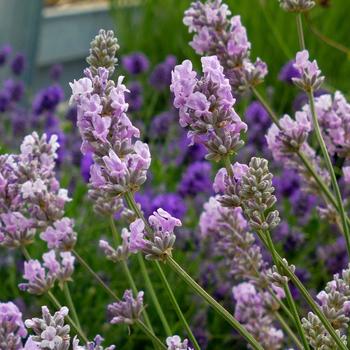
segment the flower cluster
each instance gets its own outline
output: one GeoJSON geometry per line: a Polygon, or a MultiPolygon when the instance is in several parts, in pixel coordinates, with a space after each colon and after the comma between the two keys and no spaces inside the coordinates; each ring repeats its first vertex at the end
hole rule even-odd
{"type": "Polygon", "coordinates": [[[112,41],[113,32],[106,33],[102,30],[91,44],[91,52],[99,52],[99,58],[97,62],[89,60],[91,67],[85,70],[85,77],[71,83],[72,93],[71,102],[77,103],[78,111],[78,119],[77,123],[83,140],[82,153],[93,152],[94,163],[91,168],[90,184],[92,197],[96,197],[101,193],[113,202],[115,197],[129,191],[135,192],[146,179],[146,174],[151,161],[148,145],[136,139],[140,137],[140,133],[127,116],[128,105],[125,100],[125,94],[128,90],[123,83],[123,76],[119,77],[116,85],[109,77],[114,69],[116,45],[112,45],[114,52],[110,51],[107,56],[103,56],[105,52],[102,48],[112,41]]]}
{"type": "Polygon", "coordinates": [[[99,246],[103,251],[103,252],[107,259],[112,260],[110,261],[116,262],[127,259],[129,255],[129,241],[130,233],[125,227],[122,231],[121,235],[122,239],[122,244],[120,245],[115,249],[112,247],[110,245],[107,241],[103,240],[99,240],[99,246]]]}
{"type": "Polygon", "coordinates": [[[253,87],[262,81],[267,73],[267,67],[265,63],[258,58],[254,63],[250,58],[250,51],[251,45],[248,40],[245,27],[241,23],[240,16],[236,16],[230,17],[231,13],[226,4],[222,4],[221,0],[211,0],[204,3],[197,1],[193,2],[190,7],[185,13],[184,20],[184,24],[189,27],[189,31],[195,33],[193,40],[190,44],[199,55],[217,55],[220,62],[223,67],[235,94],[239,95],[250,87],[253,87]]]}
{"type": "MultiPolygon", "coordinates": [[[[324,290],[320,292],[317,296],[321,309],[334,328],[341,337],[342,340],[345,345],[347,344],[347,338],[346,334],[350,317],[350,265],[347,269],[343,270],[340,277],[340,275],[335,273],[333,281],[328,282],[324,290]]],[[[310,343],[315,349],[322,348],[332,349],[337,347],[333,339],[325,328],[318,317],[313,313],[309,311],[307,318],[303,318],[303,327],[310,343]]]]}
{"type": "Polygon", "coordinates": [[[5,303],[0,303],[0,348],[8,350],[18,350],[22,349],[22,338],[26,337],[27,333],[22,320],[22,314],[14,303],[10,302],[5,303]]]}
{"type": "Polygon", "coordinates": [[[25,290],[32,294],[40,295],[46,293],[51,288],[52,288],[56,280],[58,281],[61,286],[66,282],[71,280],[71,277],[74,271],[74,265],[75,257],[69,252],[61,252],[58,257],[57,254],[53,249],[48,252],[43,254],[43,263],[41,263],[37,260],[29,260],[24,263],[24,273],[23,278],[28,281],[19,285],[21,290],[25,290]]]}
{"type": "Polygon", "coordinates": [[[321,75],[321,71],[318,67],[316,60],[312,61],[313,62],[309,61],[309,53],[306,49],[297,53],[294,65],[300,76],[292,78],[293,83],[301,89],[307,92],[318,90],[322,84],[324,80],[324,76],[321,75]]]}
{"type": "Polygon", "coordinates": [[[45,228],[62,218],[64,214],[64,205],[69,200],[66,189],[61,189],[58,181],[55,176],[55,160],[57,157],[57,150],[59,146],[57,142],[57,137],[53,136],[48,140],[45,134],[41,137],[34,133],[25,137],[21,147],[21,153],[18,155],[4,155],[0,156],[0,205],[2,209],[2,214],[0,214],[0,245],[4,245],[10,247],[16,247],[30,243],[33,239],[36,229],[45,228]]]}
{"type": "Polygon", "coordinates": [[[248,331],[250,331],[263,347],[267,349],[276,350],[280,349],[282,345],[284,337],[282,331],[277,329],[273,325],[273,319],[272,315],[275,307],[273,300],[268,294],[257,291],[254,285],[250,283],[242,283],[233,288],[233,295],[236,302],[235,316],[241,323],[245,325],[248,331]]]}
{"type": "Polygon", "coordinates": [[[112,304],[108,305],[108,311],[111,316],[111,323],[113,324],[124,323],[128,325],[132,325],[136,321],[140,319],[143,308],[143,298],[144,292],[142,291],[138,292],[136,299],[134,298],[131,290],[125,290],[122,301],[119,301],[112,304]]]}
{"type": "MultiPolygon", "coordinates": [[[[349,116],[350,110],[350,105],[340,91],[336,91],[333,97],[329,94],[325,94],[315,99],[315,107],[320,127],[329,152],[332,156],[336,154],[340,157],[347,158],[350,154],[350,120],[349,116]]],[[[310,106],[308,104],[303,107],[303,111],[307,112],[310,120],[311,118],[310,106]]]]}
{"type": "Polygon", "coordinates": [[[172,83],[170,87],[175,96],[174,101],[174,106],[179,109],[180,117],[180,125],[183,127],[189,126],[190,130],[187,135],[193,143],[197,143],[204,144],[209,152],[205,158],[218,161],[237,151],[241,147],[243,143],[240,139],[240,135],[241,131],[246,131],[246,124],[244,124],[234,110],[233,107],[235,100],[232,95],[229,81],[225,78],[221,64],[216,56],[202,57],[201,61],[204,75],[201,79],[197,79],[195,71],[192,70],[192,63],[188,60],[184,61],[181,65],[176,66],[172,75],[172,83]]]}
{"type": "Polygon", "coordinates": [[[182,225],[180,220],[171,216],[170,214],[161,208],[160,208],[149,217],[147,227],[141,218],[136,220],[130,225],[129,250],[132,254],[141,251],[146,255],[146,259],[155,260],[163,260],[172,255],[172,250],[176,237],[174,233],[174,228],[182,225]]]}

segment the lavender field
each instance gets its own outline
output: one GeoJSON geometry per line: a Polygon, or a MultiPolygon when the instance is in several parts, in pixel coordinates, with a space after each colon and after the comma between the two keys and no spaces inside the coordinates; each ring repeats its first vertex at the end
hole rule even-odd
{"type": "MultiPolygon", "coordinates": [[[[85,69],[73,71],[67,60],[52,64],[40,89],[27,76],[36,63],[9,41],[0,44],[0,350],[110,350],[127,349],[203,350],[207,349],[302,350],[350,350],[350,213],[350,110],[348,77],[350,73],[349,2],[340,0],[152,0],[123,2],[112,0],[105,4],[115,28],[100,28],[86,48],[85,69]]],[[[73,6],[70,1],[47,1],[45,6],[73,6]]]]}

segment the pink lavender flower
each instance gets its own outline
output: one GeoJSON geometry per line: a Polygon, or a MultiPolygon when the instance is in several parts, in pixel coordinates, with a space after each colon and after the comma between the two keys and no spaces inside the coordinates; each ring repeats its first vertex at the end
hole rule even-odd
{"type": "Polygon", "coordinates": [[[71,250],[74,246],[77,239],[77,233],[73,230],[74,222],[73,220],[65,217],[60,220],[54,221],[53,226],[49,226],[45,231],[41,233],[40,238],[48,243],[48,249],[58,249],[62,251],[66,251],[71,250]]]}
{"type": "Polygon", "coordinates": [[[261,82],[267,73],[267,65],[258,58],[254,64],[250,58],[250,49],[251,45],[248,40],[245,27],[241,23],[240,16],[236,16],[230,17],[231,13],[226,4],[222,4],[222,0],[209,0],[204,3],[197,1],[193,2],[190,7],[185,13],[183,23],[189,27],[189,31],[195,33],[193,40],[190,44],[199,55],[217,55],[220,62],[223,67],[233,89],[234,93],[238,95],[250,87],[255,85],[261,82]]]}
{"type": "Polygon", "coordinates": [[[240,139],[240,131],[246,131],[246,124],[244,124],[234,110],[233,107],[235,100],[232,95],[229,82],[225,77],[223,73],[223,68],[215,55],[210,57],[203,57],[201,58],[204,75],[201,79],[196,78],[196,74],[192,69],[192,63],[188,60],[184,61],[181,65],[176,66],[172,74],[172,83],[170,87],[175,96],[174,101],[174,106],[179,109],[180,119],[180,125],[184,127],[188,126],[190,129],[188,136],[193,143],[204,144],[209,152],[205,158],[219,160],[235,152],[243,143],[240,139]]]}
{"type": "Polygon", "coordinates": [[[167,337],[166,341],[167,347],[168,345],[168,350],[193,350],[193,349],[189,347],[187,338],[182,341],[180,337],[177,335],[173,335],[175,336],[167,337]]]}
{"type": "Polygon", "coordinates": [[[322,84],[324,80],[324,76],[321,75],[321,71],[318,67],[316,60],[312,61],[313,62],[309,61],[309,53],[306,49],[297,53],[294,66],[297,70],[300,76],[301,77],[295,77],[291,80],[301,89],[307,92],[312,90],[313,91],[319,89],[322,84]]]}
{"type": "Polygon", "coordinates": [[[144,292],[142,291],[138,292],[136,299],[134,298],[131,290],[126,290],[123,296],[123,300],[112,304],[108,305],[108,311],[112,318],[110,322],[114,324],[124,323],[128,325],[132,325],[136,321],[140,319],[143,308],[143,298],[144,292]]]}
{"type": "Polygon", "coordinates": [[[55,280],[55,276],[50,272],[46,271],[45,269],[38,260],[31,260],[24,262],[24,271],[23,278],[29,282],[19,284],[19,288],[22,290],[27,291],[32,294],[40,295],[46,293],[53,285],[55,280]]]}
{"type": "Polygon", "coordinates": [[[344,182],[347,184],[350,184],[350,166],[344,166],[342,169],[343,174],[344,178],[344,182]]]}
{"type": "Polygon", "coordinates": [[[277,350],[281,348],[284,336],[282,331],[277,329],[273,325],[273,320],[271,310],[269,313],[269,305],[271,301],[270,297],[267,292],[265,293],[257,291],[253,284],[245,282],[233,287],[233,295],[236,302],[235,312],[235,316],[254,336],[265,349],[277,350]]]}
{"type": "Polygon", "coordinates": [[[0,348],[8,350],[22,350],[22,343],[21,338],[26,337],[27,333],[22,320],[22,314],[14,303],[10,302],[5,303],[0,303],[0,348]]]}
{"type": "Polygon", "coordinates": [[[58,280],[61,285],[66,282],[72,280],[71,277],[74,271],[74,267],[75,257],[69,252],[63,252],[59,253],[59,257],[57,261],[57,256],[56,251],[52,250],[47,253],[43,254],[43,266],[48,269],[48,274],[56,280],[58,280]]]}

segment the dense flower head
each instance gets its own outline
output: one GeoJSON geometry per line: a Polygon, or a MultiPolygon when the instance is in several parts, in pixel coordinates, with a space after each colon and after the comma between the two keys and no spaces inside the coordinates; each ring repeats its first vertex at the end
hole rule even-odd
{"type": "MultiPolygon", "coordinates": [[[[151,162],[151,158],[148,145],[136,139],[140,137],[140,133],[127,116],[128,105],[125,94],[129,91],[123,83],[124,76],[118,76],[117,83],[109,79],[110,71],[102,66],[98,66],[96,61],[92,66],[84,71],[85,77],[71,83],[72,92],[71,101],[77,104],[78,112],[77,125],[83,140],[81,151],[85,154],[92,151],[94,162],[90,169],[90,188],[94,197],[98,198],[100,193],[104,193],[103,197],[113,198],[128,191],[135,192],[146,179],[146,174],[151,162]]],[[[112,40],[110,32],[105,39],[105,34],[98,38],[99,46],[103,45],[103,39],[112,40]]],[[[110,56],[111,61],[109,67],[112,67],[113,60],[110,56]]]]}
{"type": "Polygon", "coordinates": [[[66,217],[61,219],[54,222],[53,226],[49,226],[44,232],[42,232],[40,236],[42,240],[46,241],[49,249],[58,249],[64,251],[71,250],[74,246],[77,239],[77,235],[73,228],[74,224],[73,220],[66,217]]]}
{"type": "Polygon", "coordinates": [[[139,291],[135,299],[131,290],[126,290],[121,301],[108,305],[108,311],[112,318],[110,322],[114,324],[124,323],[128,325],[132,325],[136,321],[140,319],[143,308],[143,301],[144,291],[139,291]]]}
{"type": "Polygon", "coordinates": [[[11,68],[12,72],[16,75],[21,75],[24,69],[26,64],[26,60],[24,55],[20,53],[16,54],[11,63],[11,68]]]}
{"type": "Polygon", "coordinates": [[[208,151],[207,159],[212,159],[219,160],[236,151],[242,144],[240,137],[240,131],[246,131],[247,126],[241,120],[234,110],[233,107],[235,100],[232,95],[230,86],[228,80],[224,77],[223,69],[216,56],[201,57],[203,73],[203,78],[198,79],[190,61],[186,60],[180,65],[176,66],[172,74],[172,83],[170,87],[175,96],[174,101],[174,106],[179,109],[180,125],[183,127],[189,126],[190,130],[187,135],[193,143],[197,143],[204,144],[208,151]]]}
{"type": "Polygon", "coordinates": [[[93,341],[89,342],[84,346],[80,346],[79,343],[79,341],[76,336],[73,340],[73,350],[115,350],[115,345],[110,345],[112,346],[105,347],[101,345],[105,339],[100,336],[101,335],[96,335],[93,341]]]}
{"type": "Polygon", "coordinates": [[[174,335],[174,336],[167,337],[166,342],[168,348],[166,349],[171,350],[192,350],[194,349],[189,347],[189,343],[187,339],[185,339],[182,341],[180,337],[178,335],[174,335]]]}
{"type": "Polygon", "coordinates": [[[64,93],[62,88],[59,84],[55,84],[43,89],[38,92],[34,98],[32,106],[34,115],[40,115],[46,112],[54,112],[58,104],[62,101],[64,97],[64,93]]]}
{"type": "Polygon", "coordinates": [[[129,54],[122,57],[121,62],[122,65],[125,70],[129,73],[133,75],[135,75],[143,73],[148,70],[149,66],[149,61],[146,55],[140,52],[135,52],[130,54],[129,54]]]}
{"type": "MultiPolygon", "coordinates": [[[[324,290],[317,295],[319,306],[322,311],[339,335],[346,346],[346,334],[350,317],[350,265],[348,268],[343,270],[340,274],[335,274],[332,281],[328,282],[324,290]]],[[[316,347],[322,337],[325,344],[329,344],[329,348],[336,348],[337,346],[332,338],[318,317],[313,313],[309,311],[308,316],[302,319],[302,324],[309,342],[314,347],[316,347]]]]}
{"type": "Polygon", "coordinates": [[[116,248],[113,248],[108,242],[104,240],[100,240],[99,242],[99,246],[102,250],[107,259],[108,259],[114,262],[122,261],[127,259],[129,255],[129,242],[130,232],[126,229],[124,228],[121,233],[122,242],[123,243],[116,248]]]}
{"type": "Polygon", "coordinates": [[[175,66],[177,61],[176,57],[172,55],[168,55],[165,60],[157,65],[156,65],[151,74],[149,80],[150,85],[154,88],[159,91],[162,91],[168,88],[171,82],[171,73],[175,66]]]}
{"type": "Polygon", "coordinates": [[[10,79],[6,79],[3,84],[3,91],[7,94],[9,103],[14,102],[18,102],[22,99],[24,92],[25,89],[23,81],[19,80],[10,79]]]}
{"type": "Polygon", "coordinates": [[[153,212],[153,215],[150,215],[148,221],[149,225],[146,229],[145,223],[141,219],[137,219],[130,224],[130,229],[129,248],[130,252],[135,253],[141,251],[146,255],[146,259],[155,260],[163,260],[170,256],[171,256],[176,237],[174,233],[174,228],[182,225],[181,221],[171,215],[166,211],[161,208],[153,212]]]}
{"type": "Polygon", "coordinates": [[[31,345],[33,348],[28,349],[36,349],[34,346],[36,345],[38,349],[47,350],[69,350],[71,341],[70,336],[70,326],[65,323],[65,318],[68,314],[69,311],[67,307],[63,307],[52,316],[46,306],[42,306],[42,318],[34,318],[26,320],[25,323],[26,327],[33,330],[34,334],[30,338],[31,345]]]}
{"type": "Polygon", "coordinates": [[[311,62],[309,59],[309,53],[306,49],[297,53],[296,56],[294,66],[298,72],[300,77],[296,77],[292,78],[293,83],[303,90],[307,92],[319,89],[322,84],[324,80],[324,76],[321,75],[321,71],[318,67],[316,60],[311,62]]]}
{"type": "Polygon", "coordinates": [[[303,111],[300,111],[295,113],[295,121],[288,115],[284,115],[280,120],[280,128],[278,128],[276,124],[273,124],[268,131],[266,138],[268,146],[273,155],[276,160],[282,160],[288,158],[290,154],[292,154],[299,150],[307,139],[309,134],[311,130],[311,123],[309,117],[307,113],[303,111]]]}
{"type": "Polygon", "coordinates": [[[299,12],[297,13],[305,12],[309,10],[315,6],[315,1],[311,0],[279,0],[280,5],[283,10],[290,12],[299,12]]]}
{"type": "Polygon", "coordinates": [[[22,314],[16,305],[12,302],[5,303],[0,303],[0,348],[8,350],[22,350],[22,342],[21,338],[26,337],[27,333],[22,318],[22,314]]]}
{"type": "Polygon", "coordinates": [[[252,283],[245,282],[233,287],[233,296],[236,302],[235,315],[238,321],[245,325],[245,326],[259,342],[263,346],[267,349],[276,350],[280,349],[282,345],[284,336],[282,331],[274,327],[272,315],[269,311],[269,300],[270,298],[267,292],[265,293],[258,291],[252,283]]]}
{"type": "Polygon", "coordinates": [[[175,110],[169,110],[171,111],[166,111],[154,116],[152,119],[150,127],[150,137],[153,139],[162,139],[166,137],[168,133],[177,117],[175,112],[173,111],[175,110]]]}
{"type": "Polygon", "coordinates": [[[293,83],[292,78],[300,78],[300,74],[298,69],[294,66],[295,64],[295,60],[290,60],[282,67],[279,73],[278,78],[281,81],[283,81],[287,83],[293,83]]]}
{"type": "Polygon", "coordinates": [[[225,74],[228,78],[235,94],[239,94],[248,88],[261,82],[267,73],[267,65],[258,58],[254,64],[250,59],[250,49],[251,45],[247,37],[246,29],[241,23],[240,16],[232,16],[226,4],[223,4],[221,0],[211,0],[204,3],[197,1],[193,2],[190,7],[185,13],[184,20],[184,24],[188,26],[190,32],[195,32],[193,40],[190,44],[199,55],[217,55],[220,62],[224,68],[225,74]]]}
{"type": "Polygon", "coordinates": [[[211,185],[212,183],[210,175],[211,173],[211,168],[210,163],[203,161],[198,161],[189,165],[185,172],[183,174],[180,182],[178,186],[178,191],[181,195],[186,196],[195,196],[200,193],[206,193],[211,192],[211,185]]]}

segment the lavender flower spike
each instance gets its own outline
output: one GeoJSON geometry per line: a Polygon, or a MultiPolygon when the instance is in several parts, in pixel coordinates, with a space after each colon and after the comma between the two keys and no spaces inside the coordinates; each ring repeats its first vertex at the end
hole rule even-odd
{"type": "Polygon", "coordinates": [[[258,58],[253,64],[250,58],[250,51],[251,45],[247,37],[246,29],[241,23],[240,15],[232,17],[227,5],[223,4],[221,0],[209,0],[204,3],[200,1],[196,1],[192,3],[190,8],[185,12],[183,23],[189,27],[189,31],[195,33],[193,40],[190,44],[199,55],[216,55],[224,69],[225,74],[229,80],[235,95],[239,95],[248,89],[262,82],[267,72],[267,65],[258,58]]]}
{"type": "Polygon", "coordinates": [[[31,336],[31,341],[38,346],[38,349],[49,350],[69,350],[70,344],[70,326],[65,324],[65,318],[68,314],[68,307],[63,307],[52,316],[46,306],[42,306],[42,318],[35,318],[27,320],[25,322],[26,327],[32,329],[35,334],[34,336],[31,336]]]}
{"type": "Polygon", "coordinates": [[[309,53],[306,49],[297,53],[295,61],[294,66],[299,73],[300,77],[296,77],[292,78],[293,83],[301,89],[307,92],[312,90],[314,91],[320,88],[324,80],[324,76],[321,75],[321,71],[318,67],[316,60],[311,62],[309,59],[309,53]]]}
{"type": "Polygon", "coordinates": [[[0,303],[0,349],[13,350],[22,350],[22,343],[21,338],[26,337],[27,333],[22,320],[22,314],[14,303],[10,302],[5,303],[0,303]]]}
{"type": "Polygon", "coordinates": [[[234,110],[233,107],[235,100],[232,95],[228,79],[226,79],[223,73],[223,68],[215,55],[208,57],[202,57],[201,61],[204,75],[199,79],[196,77],[196,73],[192,70],[192,64],[189,60],[185,60],[181,65],[176,66],[172,74],[172,83],[170,87],[175,96],[174,102],[174,106],[179,109],[180,118],[179,122],[182,127],[188,126],[190,130],[187,136],[192,140],[191,144],[198,143],[206,146],[208,153],[206,158],[210,160],[214,160],[218,161],[234,153],[243,145],[243,141],[239,139],[241,131],[246,131],[247,127],[241,120],[234,110]]]}
{"type": "Polygon", "coordinates": [[[122,244],[115,249],[112,247],[110,245],[107,241],[101,240],[99,242],[99,247],[103,250],[104,254],[108,260],[115,262],[126,260],[129,254],[129,241],[130,233],[125,227],[122,231],[121,235],[122,239],[122,244]]]}
{"type": "Polygon", "coordinates": [[[173,335],[175,336],[167,337],[166,341],[167,347],[168,345],[168,350],[193,350],[193,348],[190,348],[188,345],[188,340],[186,339],[185,338],[182,342],[181,339],[178,335],[173,335]]]}
{"type": "Polygon", "coordinates": [[[126,290],[123,296],[123,300],[112,304],[108,305],[108,312],[112,315],[111,323],[114,324],[124,323],[128,325],[132,325],[136,321],[140,319],[143,308],[143,298],[144,292],[142,291],[138,292],[136,299],[134,298],[131,290],[126,290]]]}

